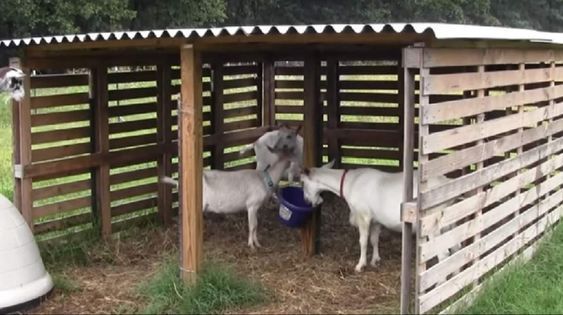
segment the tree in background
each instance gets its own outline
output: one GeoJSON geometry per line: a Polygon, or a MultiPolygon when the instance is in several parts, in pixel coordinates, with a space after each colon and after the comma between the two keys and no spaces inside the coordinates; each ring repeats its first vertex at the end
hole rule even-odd
{"type": "Polygon", "coordinates": [[[142,29],[194,27],[203,27],[227,25],[285,24],[346,23],[423,22],[440,22],[491,25],[502,25],[552,31],[563,31],[563,0],[398,0],[95,0],[0,0],[0,38],[11,38],[29,36],[40,36],[54,34],[142,29]]]}

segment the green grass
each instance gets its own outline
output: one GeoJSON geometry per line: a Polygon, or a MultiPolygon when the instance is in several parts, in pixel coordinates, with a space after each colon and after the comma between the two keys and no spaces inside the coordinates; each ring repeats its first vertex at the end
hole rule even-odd
{"type": "Polygon", "coordinates": [[[213,263],[207,263],[195,286],[184,286],[178,274],[177,257],[175,256],[167,259],[157,274],[150,280],[139,288],[141,294],[147,298],[148,304],[140,313],[164,314],[179,313],[189,314],[220,313],[226,310],[246,306],[256,305],[266,300],[266,294],[258,284],[239,278],[229,267],[213,263]]]}
{"type": "Polygon", "coordinates": [[[535,255],[531,260],[525,263],[515,263],[493,279],[486,285],[472,305],[461,313],[466,314],[498,314],[502,313],[515,314],[563,314],[563,224],[560,223],[549,238],[543,241],[535,255]]]}

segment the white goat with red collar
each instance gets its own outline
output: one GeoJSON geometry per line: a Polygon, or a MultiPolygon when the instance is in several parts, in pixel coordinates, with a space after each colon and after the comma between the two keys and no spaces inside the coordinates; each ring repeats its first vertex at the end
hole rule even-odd
{"type": "MultiPolygon", "coordinates": [[[[361,252],[359,261],[355,268],[357,272],[361,271],[367,262],[367,243],[369,238],[373,249],[373,253],[370,264],[375,265],[380,259],[378,244],[382,226],[392,231],[401,232],[402,226],[400,214],[400,206],[402,199],[403,173],[390,173],[368,168],[363,168],[348,170],[331,169],[334,163],[334,161],[320,168],[305,169],[301,177],[303,185],[305,199],[315,206],[319,205],[323,200],[319,193],[329,191],[340,196],[345,199],[350,209],[350,224],[357,227],[359,231],[359,240],[361,252]]],[[[417,184],[418,172],[414,170],[414,193],[416,196],[418,189],[417,184]]],[[[437,180],[445,182],[448,178],[444,177],[437,180]]]]}

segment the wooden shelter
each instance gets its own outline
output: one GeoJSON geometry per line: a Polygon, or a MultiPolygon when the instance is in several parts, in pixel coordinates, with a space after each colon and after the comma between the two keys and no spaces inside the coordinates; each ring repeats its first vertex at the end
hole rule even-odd
{"type": "MultiPolygon", "coordinates": [[[[389,171],[405,171],[403,214],[402,312],[409,312],[409,296],[414,292],[413,312],[423,313],[456,307],[472,297],[496,268],[520,254],[528,258],[547,228],[560,220],[563,197],[563,49],[563,38],[557,34],[516,29],[440,24],[375,24],[363,25],[265,26],[119,32],[32,38],[0,41],[0,49],[14,49],[19,56],[10,62],[30,74],[25,81],[27,97],[13,107],[15,203],[36,234],[60,235],[62,230],[79,233],[97,228],[104,237],[137,222],[156,218],[168,225],[179,206],[181,217],[181,273],[188,280],[198,272],[202,255],[201,173],[204,167],[232,170],[254,166],[250,155],[239,157],[236,147],[254,141],[270,126],[283,122],[303,125],[306,166],[319,166],[323,158],[337,160],[337,167],[350,168],[367,165],[389,171]],[[180,193],[157,178],[179,175],[180,193]],[[436,254],[460,244],[461,248],[437,262],[436,254]],[[418,169],[418,195],[413,197],[413,166],[418,169]],[[446,174],[450,179],[446,185],[433,185],[435,177],[446,174]],[[180,91],[183,98],[176,109],[175,97],[180,91]],[[449,201],[446,208],[436,212],[435,206],[449,201]],[[411,266],[411,250],[414,246],[414,270],[411,266]],[[418,226],[414,243],[410,232],[418,226]]],[[[315,253],[318,215],[302,230],[305,253],[315,253]]]]}

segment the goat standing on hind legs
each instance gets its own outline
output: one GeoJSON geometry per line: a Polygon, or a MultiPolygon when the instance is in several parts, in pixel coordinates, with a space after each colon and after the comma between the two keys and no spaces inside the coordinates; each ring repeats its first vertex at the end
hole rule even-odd
{"type": "MultiPolygon", "coordinates": [[[[363,168],[351,170],[343,170],[331,169],[335,161],[333,161],[320,168],[305,169],[301,177],[303,185],[305,199],[315,207],[324,201],[319,194],[324,191],[329,191],[345,199],[350,209],[350,224],[358,228],[359,232],[360,254],[359,261],[355,268],[356,272],[360,272],[367,263],[367,244],[369,239],[373,248],[373,254],[370,264],[374,265],[380,260],[379,249],[379,237],[382,227],[397,232],[401,232],[402,228],[400,213],[400,206],[402,198],[403,173],[390,173],[368,168],[363,168]]],[[[413,175],[415,184],[414,193],[418,191],[417,183],[418,173],[416,170],[413,175]]],[[[448,254],[444,252],[439,255],[438,259],[442,259],[448,254]]],[[[445,176],[437,179],[438,182],[447,181],[445,176]]],[[[449,204],[445,203],[436,207],[444,207],[449,204]]]]}
{"type": "Polygon", "coordinates": [[[9,67],[2,67],[0,70],[0,91],[9,92],[11,98],[18,102],[22,100],[25,94],[23,84],[23,79],[25,75],[20,69],[9,67]]]}
{"type": "MultiPolygon", "coordinates": [[[[279,157],[274,163],[268,166],[263,170],[255,170],[251,169],[232,171],[210,170],[204,170],[203,175],[203,211],[227,214],[244,211],[248,211],[248,225],[249,231],[248,240],[248,244],[253,250],[257,247],[261,247],[257,237],[258,215],[258,211],[274,192],[280,180],[290,164],[290,157],[293,150],[288,150],[267,147],[269,151],[279,157]]],[[[178,184],[173,180],[167,177],[160,179],[164,182],[178,184]]]]}

